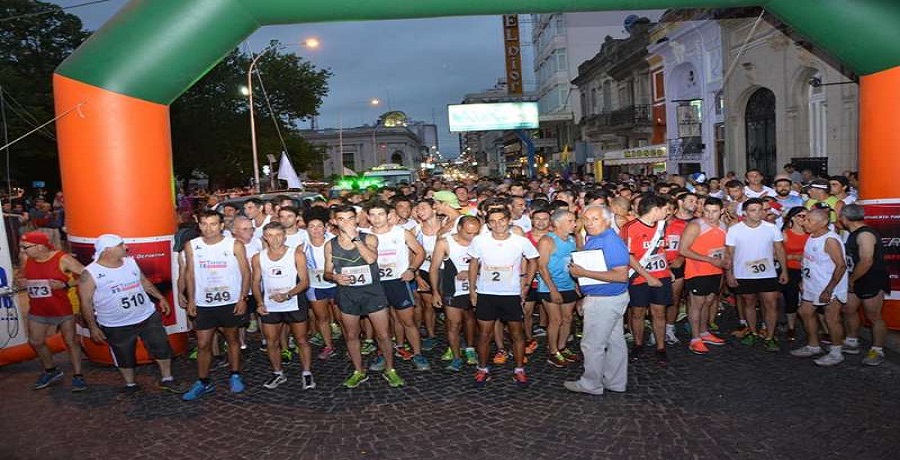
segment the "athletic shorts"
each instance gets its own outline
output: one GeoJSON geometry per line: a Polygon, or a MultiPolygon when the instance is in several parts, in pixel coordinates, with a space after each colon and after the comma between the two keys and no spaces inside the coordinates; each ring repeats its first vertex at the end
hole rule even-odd
{"type": "Polygon", "coordinates": [[[651,304],[656,305],[668,306],[673,304],[672,281],[667,278],[661,278],[662,286],[656,287],[650,287],[648,283],[636,284],[630,284],[628,288],[630,299],[629,306],[648,308],[651,304]]]}
{"type": "Polygon", "coordinates": [[[312,301],[318,301],[335,299],[336,295],[337,287],[325,288],[318,288],[310,287],[306,292],[307,300],[312,301]]]}
{"type": "Polygon", "coordinates": [[[393,280],[381,281],[381,284],[384,290],[388,305],[397,310],[401,310],[415,306],[413,291],[412,283],[399,279],[393,280]]]}
{"type": "Polygon", "coordinates": [[[707,275],[686,279],[685,287],[691,295],[704,296],[719,293],[721,285],[722,275],[707,275]]]}
{"type": "Polygon", "coordinates": [[[160,313],[156,310],[151,316],[139,323],[127,326],[111,327],[100,326],[107,339],[108,344],[116,366],[120,368],[135,368],[137,364],[136,355],[136,346],[138,337],[142,340],[144,346],[150,353],[152,357],[158,360],[172,359],[172,351],[168,341],[168,335],[162,323],[160,313]]]}
{"type": "Polygon", "coordinates": [[[863,300],[873,298],[882,292],[889,294],[891,290],[890,285],[890,277],[883,273],[881,276],[875,275],[870,272],[864,275],[854,282],[852,291],[858,298],[863,300]]]}
{"type": "MultiPolygon", "coordinates": [[[[579,298],[577,292],[574,290],[569,290],[567,291],[559,291],[563,298],[563,304],[572,303],[576,302],[579,298]]],[[[538,298],[543,302],[547,303],[552,301],[550,297],[550,292],[538,292],[538,298]]]]}
{"type": "Polygon", "coordinates": [[[521,296],[517,295],[502,295],[478,294],[475,314],[477,319],[481,321],[494,321],[498,320],[508,322],[520,322],[524,321],[524,314],[521,296]]]}
{"type": "Polygon", "coordinates": [[[74,319],[74,315],[52,316],[45,316],[30,314],[29,312],[28,319],[31,321],[41,324],[51,326],[57,326],[67,321],[74,319]]]}
{"type": "MultiPolygon", "coordinates": [[[[430,285],[422,286],[419,285],[418,281],[414,280],[413,282],[414,284],[413,288],[420,292],[424,292],[429,295],[432,290],[430,285]]],[[[418,276],[422,278],[426,283],[430,283],[429,272],[425,270],[420,269],[418,272],[418,276]]]]}
{"type": "Polygon", "coordinates": [[[444,305],[447,307],[457,308],[465,310],[471,309],[473,307],[471,303],[470,297],[467,293],[466,295],[454,296],[448,296],[444,298],[444,305]]]}
{"type": "Polygon", "coordinates": [[[251,293],[247,298],[246,303],[247,306],[246,311],[249,317],[250,312],[251,313],[255,313],[257,309],[257,302],[255,298],[251,293]]]}
{"type": "Polygon", "coordinates": [[[669,267],[671,271],[673,274],[675,280],[682,279],[685,277],[685,268],[683,264],[681,267],[669,267]]]}
{"type": "Polygon", "coordinates": [[[361,317],[382,310],[388,306],[388,302],[386,298],[381,284],[374,283],[370,285],[358,287],[338,286],[336,297],[339,309],[344,314],[361,317]]]}
{"type": "Polygon", "coordinates": [[[308,307],[304,307],[297,310],[282,312],[270,312],[265,315],[259,315],[260,321],[265,324],[280,324],[301,323],[308,320],[308,307]]]}
{"type": "Polygon", "coordinates": [[[734,290],[736,294],[743,295],[755,294],[771,292],[780,292],[783,287],[778,281],[778,278],[772,277],[773,278],[751,279],[737,279],[738,286],[734,290]]]}
{"type": "Polygon", "coordinates": [[[197,307],[197,315],[194,321],[194,326],[195,330],[207,330],[219,328],[234,328],[243,327],[248,323],[247,314],[236,315],[233,311],[236,304],[229,304],[215,307],[197,307]]]}
{"type": "Polygon", "coordinates": [[[533,286],[531,286],[527,292],[525,300],[525,302],[536,302],[540,299],[538,294],[537,287],[533,286]]]}

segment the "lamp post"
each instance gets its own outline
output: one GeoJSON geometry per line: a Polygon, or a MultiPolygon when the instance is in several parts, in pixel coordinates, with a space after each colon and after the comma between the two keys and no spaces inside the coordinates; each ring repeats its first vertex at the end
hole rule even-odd
{"type": "MultiPolygon", "coordinates": [[[[253,71],[259,59],[270,51],[284,49],[285,45],[274,47],[270,47],[257,54],[252,60],[247,72],[247,87],[240,89],[248,98],[249,111],[250,117],[251,143],[254,173],[254,188],[256,193],[260,193],[259,161],[258,157],[257,138],[255,124],[255,109],[253,101],[253,90],[252,79],[253,71]]],[[[317,38],[308,38],[298,45],[313,49],[318,48],[320,44],[317,38]]]]}

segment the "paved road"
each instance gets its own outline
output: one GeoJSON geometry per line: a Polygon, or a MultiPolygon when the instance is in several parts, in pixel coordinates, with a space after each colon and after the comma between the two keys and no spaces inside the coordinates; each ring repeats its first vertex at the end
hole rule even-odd
{"type": "MultiPolygon", "coordinates": [[[[541,350],[527,367],[533,382],[527,390],[514,387],[509,363],[483,390],[471,387],[472,368],[456,375],[437,370],[418,374],[408,362],[397,367],[407,381],[407,387],[392,390],[376,375],[354,391],[339,386],[352,369],[345,358],[314,364],[318,388],[305,393],[299,389],[299,364],[288,365],[289,384],[272,391],[260,386],[270,373],[264,354],[256,350],[246,353],[246,394],[228,394],[224,369],[213,374],[220,387],[214,396],[190,404],[152,388],[156,370],[143,366],[138,379],[147,391],[127,398],[119,394],[120,378],[114,369],[89,364],[85,373],[91,388],[87,393],[71,394],[68,382],[40,391],[29,390],[39,368],[35,361],[0,369],[3,392],[0,453],[2,459],[204,459],[208,458],[411,459],[579,459],[583,458],[812,459],[844,458],[865,459],[895,458],[900,448],[900,359],[893,353],[881,368],[861,367],[858,357],[851,357],[837,368],[819,369],[810,361],[730,343],[703,357],[688,354],[683,346],[670,349],[671,366],[665,370],[648,361],[630,366],[628,393],[594,397],[563,391],[562,381],[579,376],[579,368],[555,369],[546,364],[541,350]]],[[[179,359],[174,365],[177,377],[195,376],[193,361],[179,359]]],[[[436,369],[440,369],[439,348],[428,355],[436,369]]],[[[62,354],[57,356],[63,370],[71,374],[62,354]]]]}

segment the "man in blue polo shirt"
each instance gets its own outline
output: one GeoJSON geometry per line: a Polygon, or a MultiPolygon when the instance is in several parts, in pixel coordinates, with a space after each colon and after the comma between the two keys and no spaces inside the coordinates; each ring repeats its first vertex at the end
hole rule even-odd
{"type": "Polygon", "coordinates": [[[575,264],[570,267],[571,276],[582,278],[587,278],[603,282],[599,284],[580,283],[582,293],[586,296],[583,300],[584,332],[581,347],[584,357],[584,372],[579,380],[564,382],[565,388],[571,391],[598,395],[603,393],[604,389],[616,392],[624,392],[627,384],[627,348],[623,333],[623,316],[629,303],[628,280],[629,253],[623,241],[610,226],[613,216],[607,209],[597,206],[589,206],[582,212],[582,220],[587,235],[584,250],[602,250],[607,267],[607,271],[592,271],[575,264]]]}

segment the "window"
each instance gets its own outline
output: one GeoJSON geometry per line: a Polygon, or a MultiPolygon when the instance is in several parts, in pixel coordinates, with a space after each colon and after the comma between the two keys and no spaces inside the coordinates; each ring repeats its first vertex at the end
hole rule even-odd
{"type": "Polygon", "coordinates": [[[603,111],[608,112],[612,110],[612,83],[609,79],[603,82],[602,91],[602,97],[603,111]]]}
{"type": "Polygon", "coordinates": [[[653,101],[660,101],[665,99],[664,75],[663,71],[658,71],[653,74],[653,101]]]}
{"type": "MultiPolygon", "coordinates": [[[[809,125],[810,147],[810,156],[815,157],[827,157],[827,103],[826,94],[823,87],[810,85],[808,90],[809,106],[809,125]]],[[[812,77],[822,81],[822,76],[819,71],[812,77]]]]}
{"type": "Polygon", "coordinates": [[[560,36],[566,34],[566,28],[565,19],[563,15],[557,15],[554,19],[554,35],[560,36]]]}
{"type": "Polygon", "coordinates": [[[676,114],[678,126],[678,138],[697,137],[701,137],[702,109],[702,100],[693,100],[679,103],[676,109],[676,114]]]}
{"type": "Polygon", "coordinates": [[[600,109],[597,92],[597,88],[591,88],[591,93],[590,114],[600,113],[600,109]]]}
{"type": "Polygon", "coordinates": [[[355,151],[351,150],[344,149],[342,153],[342,163],[344,167],[355,170],[356,169],[355,162],[355,151]]]}
{"type": "Polygon", "coordinates": [[[568,71],[567,53],[566,49],[562,48],[554,51],[556,63],[556,71],[568,71]]]}

